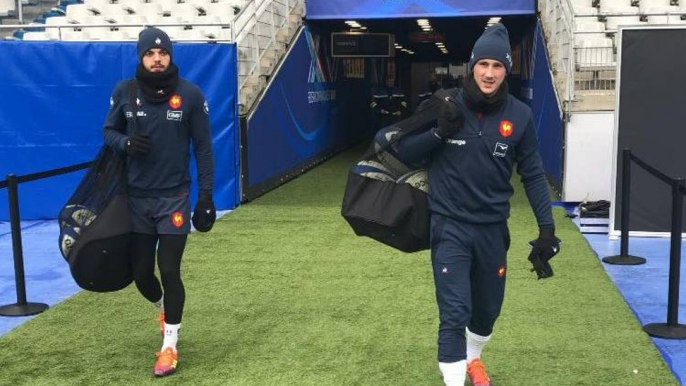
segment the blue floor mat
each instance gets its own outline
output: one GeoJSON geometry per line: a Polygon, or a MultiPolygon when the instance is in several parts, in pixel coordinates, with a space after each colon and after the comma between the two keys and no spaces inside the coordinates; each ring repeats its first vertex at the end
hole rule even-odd
{"type": "MultiPolygon", "coordinates": [[[[77,293],[80,289],[73,280],[70,274],[68,265],[60,253],[57,244],[59,232],[57,221],[22,221],[22,241],[27,302],[45,303],[52,306],[77,293]]],[[[8,222],[0,222],[0,305],[16,304],[17,300],[17,294],[15,282],[15,273],[10,226],[8,222]]],[[[35,316],[25,317],[0,317],[0,335],[20,325],[35,316]]]]}
{"type": "MultiPolygon", "coordinates": [[[[647,262],[642,265],[624,266],[602,263],[603,267],[622,295],[636,316],[641,326],[652,323],[667,323],[667,316],[670,238],[645,238],[631,237],[629,241],[629,254],[645,258],[647,262]]],[[[686,379],[686,340],[675,340],[656,338],[651,338],[672,371],[683,386],[686,379]]],[[[600,260],[604,256],[618,255],[620,251],[620,239],[610,239],[607,234],[583,234],[600,260]]],[[[686,324],[686,303],[684,297],[680,297],[678,318],[681,324],[686,324]]],[[[686,269],[682,263],[681,270],[682,282],[679,292],[683,293],[684,286],[683,280],[686,269]]],[[[617,328],[637,328],[634,326],[617,326],[617,328]]],[[[686,252],[682,244],[682,256],[686,252]]]]}

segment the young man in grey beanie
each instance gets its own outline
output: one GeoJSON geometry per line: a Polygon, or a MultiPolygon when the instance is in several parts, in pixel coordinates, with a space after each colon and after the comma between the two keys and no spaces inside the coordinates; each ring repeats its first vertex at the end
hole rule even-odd
{"type": "Polygon", "coordinates": [[[399,142],[399,155],[406,163],[429,159],[428,175],[430,184],[429,203],[431,214],[431,255],[440,322],[438,334],[438,363],[446,386],[463,386],[468,375],[472,386],[493,386],[480,357],[482,350],[490,338],[503,303],[507,268],[506,257],[510,242],[507,220],[510,214],[509,200],[514,192],[510,182],[515,161],[539,228],[539,237],[530,243],[532,248],[529,258],[539,279],[551,277],[554,273],[548,261],[560,251],[559,240],[555,236],[548,187],[538,149],[536,132],[530,108],[509,94],[506,77],[512,67],[512,57],[507,29],[500,23],[487,29],[474,45],[469,63],[470,73],[465,77],[463,89],[456,90],[437,118],[437,126],[427,132],[405,138],[399,142]]]}
{"type": "Polygon", "coordinates": [[[212,195],[214,170],[208,105],[200,88],[179,76],[177,67],[173,62],[173,46],[167,34],[158,28],[147,28],[140,33],[137,46],[139,62],[134,79],[122,81],[114,89],[103,131],[106,143],[114,149],[127,155],[127,170],[126,185],[133,223],[133,232],[131,240],[131,261],[136,287],[145,298],[161,309],[158,320],[163,338],[162,348],[158,353],[153,373],[157,376],[173,374],[178,364],[177,343],[185,299],[185,292],[180,273],[181,261],[192,221],[197,230],[206,232],[211,229],[216,216],[212,195]],[[189,167],[191,142],[197,163],[199,191],[199,199],[191,219],[189,194],[191,181],[189,167]],[[156,255],[162,283],[154,276],[156,255]]]}

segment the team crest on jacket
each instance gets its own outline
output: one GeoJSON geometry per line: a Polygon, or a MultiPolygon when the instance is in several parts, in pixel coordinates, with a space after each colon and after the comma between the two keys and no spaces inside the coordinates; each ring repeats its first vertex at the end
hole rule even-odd
{"type": "Polygon", "coordinates": [[[169,100],[169,106],[173,109],[179,109],[182,105],[182,97],[177,94],[175,94],[171,96],[169,100]]]}
{"type": "Polygon", "coordinates": [[[513,123],[507,120],[502,120],[500,124],[499,130],[500,134],[504,137],[508,137],[512,134],[513,130],[513,123]]]}
{"type": "Polygon", "coordinates": [[[182,213],[177,211],[178,212],[174,212],[171,216],[172,225],[177,228],[180,228],[184,223],[184,217],[182,213]]]}

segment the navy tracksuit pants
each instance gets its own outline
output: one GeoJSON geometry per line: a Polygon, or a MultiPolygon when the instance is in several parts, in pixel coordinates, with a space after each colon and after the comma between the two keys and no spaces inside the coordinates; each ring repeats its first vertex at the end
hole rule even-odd
{"type": "Polygon", "coordinates": [[[489,336],[503,304],[506,276],[506,255],[510,245],[510,239],[506,221],[489,224],[477,224],[461,222],[451,218],[432,213],[431,224],[431,253],[437,303],[439,311],[438,362],[450,363],[466,359],[466,347],[465,328],[478,335],[489,336]]]}

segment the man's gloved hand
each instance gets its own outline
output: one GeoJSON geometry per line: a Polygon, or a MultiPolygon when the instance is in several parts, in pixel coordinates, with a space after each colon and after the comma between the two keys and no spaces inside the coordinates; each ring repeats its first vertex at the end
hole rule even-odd
{"type": "Polygon", "coordinates": [[[127,138],[125,144],[125,149],[128,154],[132,156],[142,156],[147,155],[150,149],[151,142],[149,136],[134,133],[127,138]]]}
{"type": "Polygon", "coordinates": [[[442,138],[447,138],[451,136],[464,126],[464,114],[453,100],[447,97],[446,97],[439,112],[437,120],[437,128],[435,129],[435,133],[442,138]]]}
{"type": "Polygon", "coordinates": [[[211,192],[201,191],[192,216],[192,223],[195,229],[201,232],[207,232],[211,230],[216,219],[216,212],[211,192]]]}
{"type": "Polygon", "coordinates": [[[539,279],[545,279],[553,276],[553,270],[548,261],[558,253],[559,253],[561,240],[555,236],[554,232],[555,232],[554,228],[541,228],[539,231],[539,237],[535,240],[530,241],[529,244],[532,248],[531,252],[529,255],[528,260],[532,263],[533,267],[531,270],[536,272],[539,279]]]}

